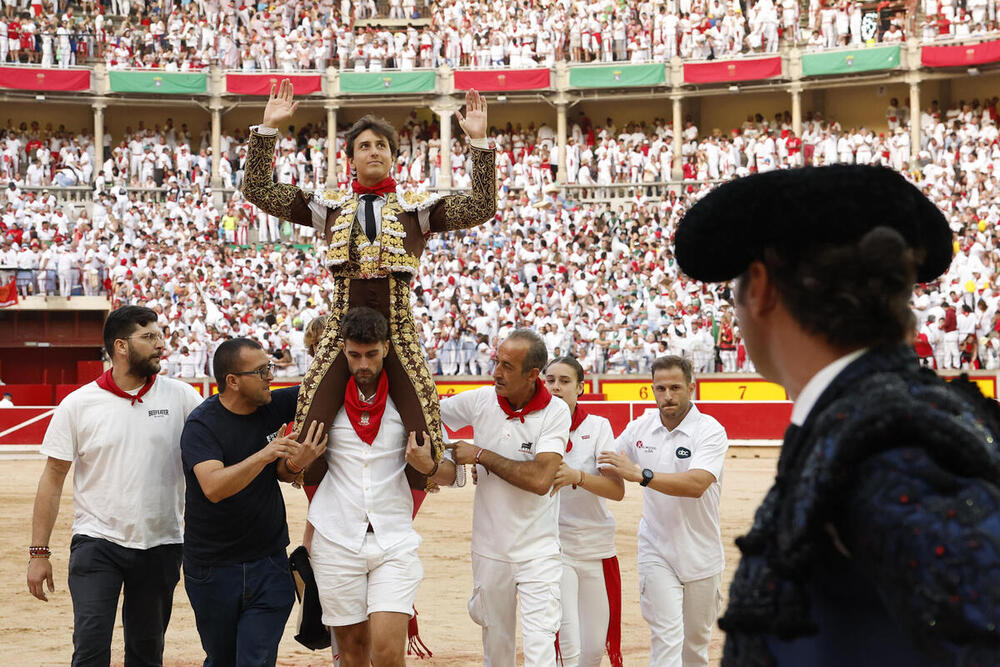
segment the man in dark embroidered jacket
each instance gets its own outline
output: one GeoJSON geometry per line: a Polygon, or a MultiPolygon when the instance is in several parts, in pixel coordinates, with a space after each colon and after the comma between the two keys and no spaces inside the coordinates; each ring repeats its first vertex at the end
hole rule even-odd
{"type": "Polygon", "coordinates": [[[881,167],[836,166],[771,172],[733,181],[716,189],[688,211],[675,236],[679,268],[695,279],[711,282],[735,280],[735,308],[748,352],[762,375],[783,385],[794,402],[791,424],[784,438],[776,481],[758,510],[750,533],[736,541],[743,553],[720,626],[726,633],[724,667],[759,665],[860,666],[869,665],[1000,665],[1000,408],[963,377],[949,384],[921,366],[910,344],[916,322],[909,306],[914,282],[931,282],[950,267],[953,235],[942,213],[898,173],[881,167]]]}
{"type": "MultiPolygon", "coordinates": [[[[459,122],[471,140],[473,153],[472,195],[442,195],[399,191],[389,175],[398,151],[398,134],[385,120],[368,115],[353,125],[346,137],[346,152],[356,176],[351,191],[321,191],[309,195],[294,186],[273,182],[272,164],[278,128],[288,123],[297,107],[290,80],[285,79],[269,98],[262,125],[252,128],[242,191],[246,199],[268,213],[298,224],[313,226],[328,241],[327,263],[334,285],[329,323],[319,343],[313,363],[302,382],[296,414],[297,429],[317,420],[328,424],[342,405],[349,374],[342,350],[341,319],[350,306],[365,305],[381,312],[389,319],[391,348],[384,365],[390,379],[391,394],[408,432],[429,433],[435,462],[440,460],[443,450],[437,390],[423,356],[410,307],[410,279],[417,270],[428,234],[471,228],[492,219],[496,211],[495,157],[486,137],[487,104],[474,89],[466,94],[466,117],[458,113],[459,122]]],[[[423,489],[427,480],[408,466],[407,477],[412,487],[423,489]]],[[[325,470],[313,465],[306,481],[317,483],[325,470]]]]}

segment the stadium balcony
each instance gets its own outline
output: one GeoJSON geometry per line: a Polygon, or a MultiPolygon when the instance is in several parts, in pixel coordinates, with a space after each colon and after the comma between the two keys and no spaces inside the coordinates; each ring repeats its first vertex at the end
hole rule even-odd
{"type": "MultiPolygon", "coordinates": [[[[606,185],[596,190],[561,183],[571,110],[587,108],[595,116],[657,111],[678,129],[687,118],[704,128],[736,126],[743,118],[719,114],[724,105],[752,108],[757,100],[790,109],[793,131],[800,136],[805,108],[812,108],[852,125],[870,124],[872,99],[907,98],[911,109],[921,109],[933,98],[946,105],[954,99],[975,96],[974,91],[1000,72],[1000,38],[981,36],[973,39],[920,42],[807,52],[794,47],[772,55],[746,55],[730,59],[637,64],[623,63],[576,65],[557,63],[554,68],[504,69],[452,69],[446,65],[433,70],[363,72],[339,70],[250,73],[223,70],[217,66],[195,72],[108,69],[104,64],[62,69],[24,65],[0,67],[0,98],[9,117],[38,113],[40,101],[79,123],[81,107],[90,107],[95,144],[103,146],[106,125],[128,125],[172,111],[209,132],[212,150],[212,191],[219,206],[226,194],[218,171],[222,128],[244,128],[257,121],[272,84],[286,77],[293,81],[304,119],[327,128],[328,164],[337,165],[333,132],[371,109],[399,118],[413,110],[431,110],[439,123],[442,145],[452,141],[455,114],[468,87],[485,92],[500,123],[514,119],[551,123],[555,130],[558,160],[557,181],[567,196],[602,201],[642,196],[654,198],[681,185],[681,133],[674,133],[672,178],[668,182],[606,185]],[[859,103],[869,104],[866,118],[853,111],[859,103]]],[[[86,187],[48,189],[67,201],[87,201],[86,187]]],[[[439,189],[451,187],[451,155],[446,151],[441,154],[439,189]]],[[[911,124],[911,163],[921,147],[919,122],[911,124]]],[[[164,192],[142,190],[142,197],[163,198],[164,192]]]]}

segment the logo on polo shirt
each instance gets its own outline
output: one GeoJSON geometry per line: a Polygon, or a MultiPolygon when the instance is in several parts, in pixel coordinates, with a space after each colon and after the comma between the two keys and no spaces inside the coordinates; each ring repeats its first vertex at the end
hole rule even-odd
{"type": "Polygon", "coordinates": [[[643,441],[640,440],[635,443],[635,446],[640,449],[644,448],[644,444],[643,441]]]}
{"type": "Polygon", "coordinates": [[[522,442],[520,445],[520,450],[523,452],[531,452],[533,444],[532,442],[522,442]]]}
{"type": "Polygon", "coordinates": [[[681,459],[690,458],[691,456],[691,451],[682,446],[677,448],[675,453],[677,458],[681,459]]]}
{"type": "Polygon", "coordinates": [[[148,412],[148,416],[154,418],[164,418],[169,416],[169,409],[149,409],[148,412]]]}
{"type": "Polygon", "coordinates": [[[590,434],[586,434],[582,436],[582,438],[583,440],[590,439],[591,435],[590,434]]]}

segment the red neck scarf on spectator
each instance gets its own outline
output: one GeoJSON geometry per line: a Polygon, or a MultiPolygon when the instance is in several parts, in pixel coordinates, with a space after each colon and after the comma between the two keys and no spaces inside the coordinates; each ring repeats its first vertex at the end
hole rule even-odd
{"type": "Polygon", "coordinates": [[[385,410],[388,393],[388,385],[387,374],[383,371],[379,378],[373,403],[362,402],[357,385],[353,376],[349,379],[346,390],[344,406],[350,421],[359,438],[367,444],[371,446],[379,431],[382,418],[385,410]]]}
{"type": "Polygon", "coordinates": [[[352,188],[355,194],[360,195],[373,194],[381,196],[396,190],[397,184],[395,180],[391,177],[387,177],[373,186],[364,186],[356,179],[352,180],[352,188]]]}
{"type": "MultiPolygon", "coordinates": [[[[584,408],[583,408],[578,401],[572,415],[570,433],[574,433],[590,413],[584,408]]],[[[567,444],[566,452],[568,453],[572,450],[573,446],[572,440],[570,439],[567,444]]]]}
{"type": "Polygon", "coordinates": [[[118,387],[112,375],[112,369],[109,369],[96,379],[96,381],[99,387],[115,395],[129,400],[133,406],[137,403],[143,403],[142,398],[152,387],[157,376],[155,375],[150,375],[145,384],[141,387],[136,395],[129,394],[118,387]]]}
{"type": "Polygon", "coordinates": [[[536,389],[534,394],[530,400],[519,410],[514,410],[506,398],[499,396],[497,397],[499,405],[509,419],[519,418],[522,423],[524,423],[525,417],[533,412],[544,409],[550,403],[552,396],[545,386],[544,382],[540,378],[536,378],[536,389]]]}

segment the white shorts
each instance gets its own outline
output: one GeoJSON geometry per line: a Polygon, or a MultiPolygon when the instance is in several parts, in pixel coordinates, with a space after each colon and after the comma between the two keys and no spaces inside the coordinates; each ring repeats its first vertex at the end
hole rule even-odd
{"type": "Polygon", "coordinates": [[[352,625],[366,621],[371,614],[377,612],[394,612],[412,615],[417,588],[423,577],[423,569],[417,552],[420,542],[420,536],[415,532],[399,544],[385,550],[380,547],[373,533],[367,533],[360,552],[356,553],[330,541],[317,531],[312,541],[310,557],[323,613],[322,620],[324,625],[334,627],[352,625]]]}

